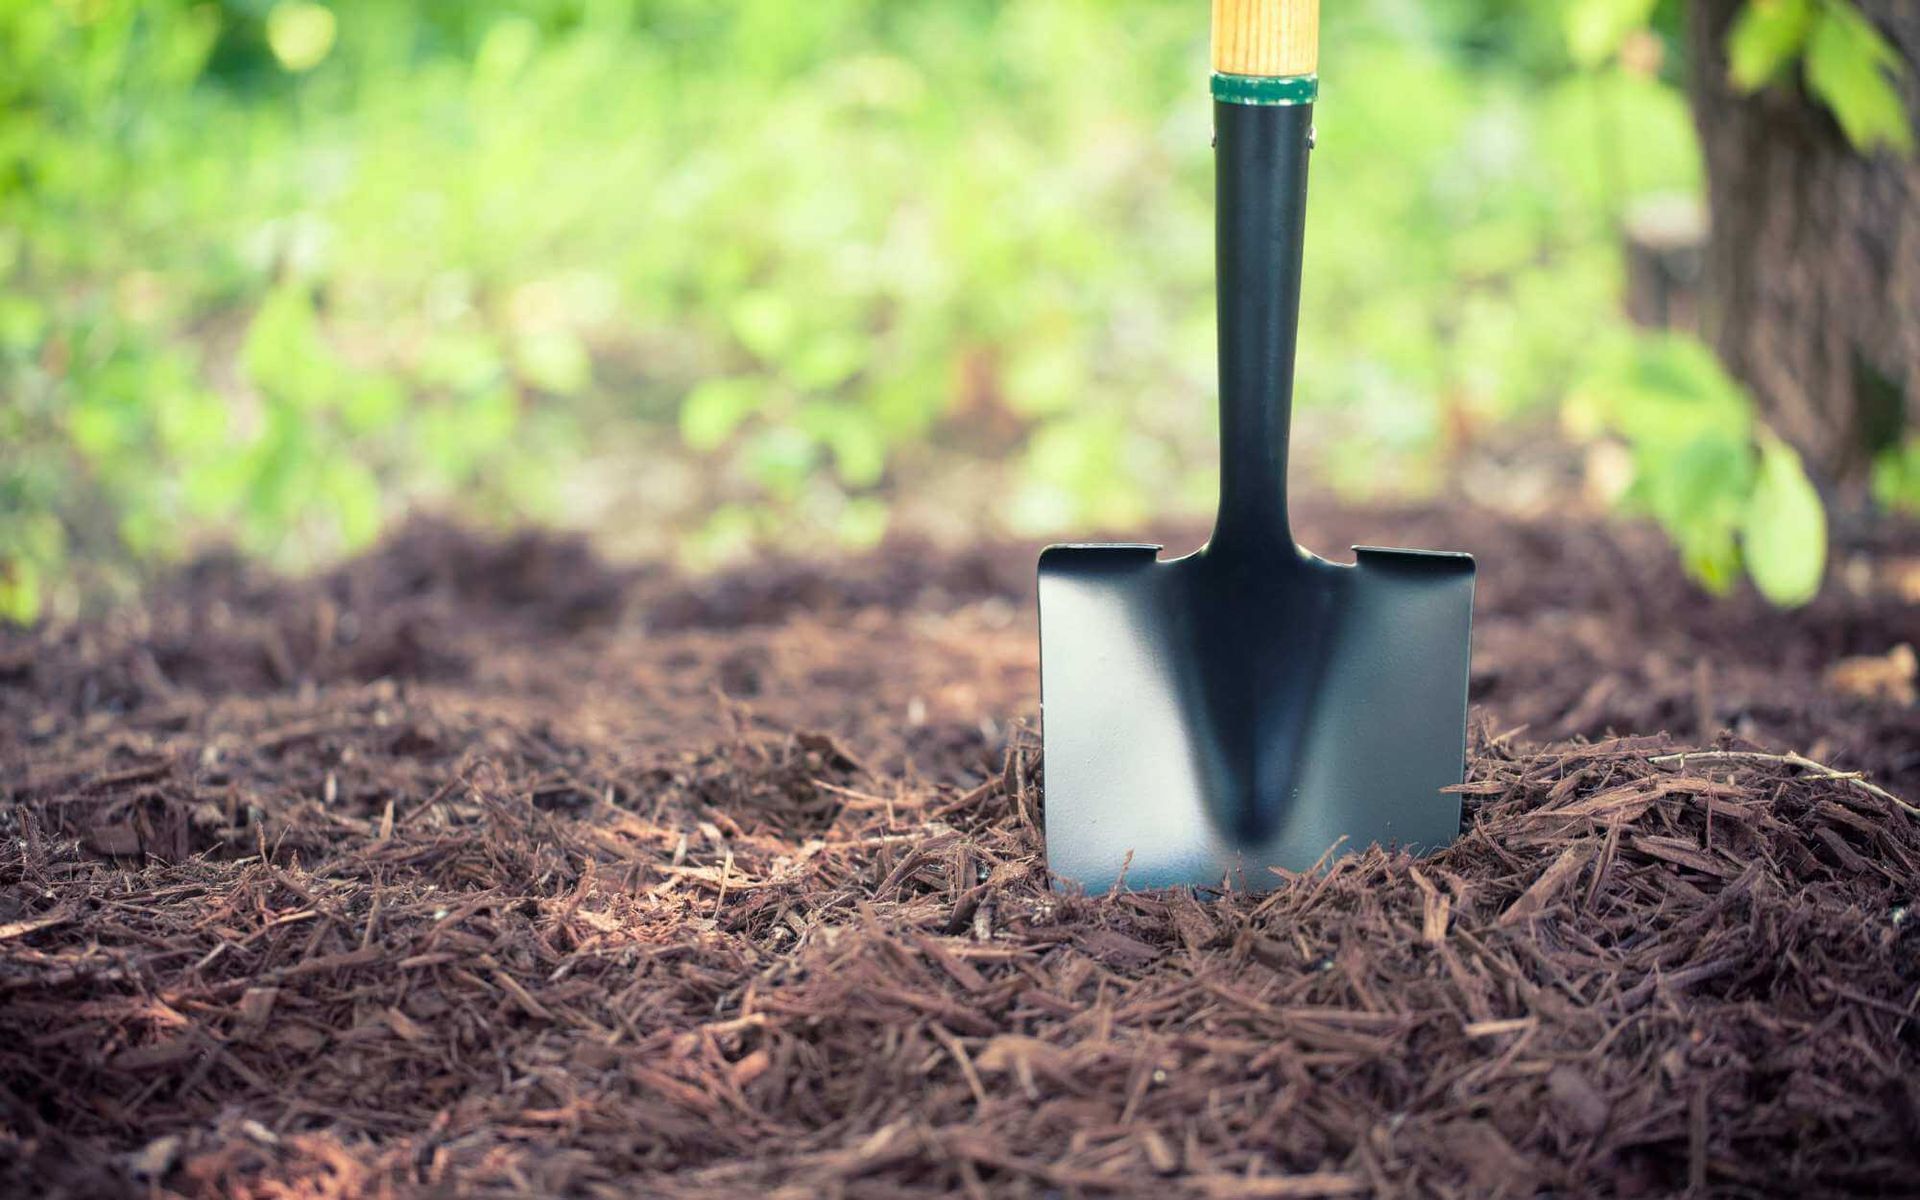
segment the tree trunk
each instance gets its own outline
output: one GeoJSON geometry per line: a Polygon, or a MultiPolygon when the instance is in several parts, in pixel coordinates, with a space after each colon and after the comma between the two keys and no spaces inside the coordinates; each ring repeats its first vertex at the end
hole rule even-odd
{"type": "MultiPolygon", "coordinates": [[[[1920,165],[1884,151],[1865,157],[1851,147],[1831,114],[1800,87],[1799,76],[1751,96],[1740,95],[1728,81],[1726,38],[1735,16],[1750,0],[1694,0],[1690,21],[1693,62],[1692,101],[1706,159],[1711,227],[1704,271],[1706,333],[1733,374],[1749,387],[1767,424],[1801,450],[1815,476],[1845,501],[1858,501],[1874,453],[1898,439],[1910,415],[1920,411],[1920,165]]],[[[1892,41],[1909,67],[1902,87],[1910,117],[1920,124],[1920,4],[1912,0],[1858,0],[1862,10],[1892,41]]]]}

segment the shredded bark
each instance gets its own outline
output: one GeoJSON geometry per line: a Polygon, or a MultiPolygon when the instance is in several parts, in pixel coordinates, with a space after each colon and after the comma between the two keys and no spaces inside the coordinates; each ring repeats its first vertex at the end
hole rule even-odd
{"type": "MultiPolygon", "coordinates": [[[[529,537],[508,544],[418,525],[380,552],[315,581],[278,582],[217,562],[159,589],[142,612],[0,642],[7,795],[0,820],[0,1189],[16,1194],[349,1197],[411,1194],[1320,1197],[1389,1194],[1910,1194],[1920,1150],[1920,834],[1906,760],[1817,758],[1815,725],[1847,712],[1862,744],[1911,736],[1907,708],[1782,688],[1768,719],[1805,739],[1641,736],[1536,743],[1512,729],[1495,677],[1551,668],[1498,653],[1583,619],[1571,584],[1551,606],[1492,577],[1463,839],[1423,860],[1374,848],[1258,895],[1139,894],[1095,900],[1055,891],[1042,861],[1043,790],[1024,552],[944,556],[923,548],[848,565],[844,590],[828,568],[770,567],[700,583],[606,568],[575,542],[529,537]]],[[[1799,617],[1729,617],[1865,642],[1905,635],[1906,613],[1863,599],[1799,617]]],[[[1645,668],[1630,645],[1682,646],[1671,628],[1619,646],[1620,671],[1562,685],[1580,693],[1645,668]]],[[[1711,643],[1726,678],[1771,669],[1777,637],[1742,659],[1711,643]]],[[[1560,652],[1563,673],[1589,669],[1578,648],[1560,652]]]]}

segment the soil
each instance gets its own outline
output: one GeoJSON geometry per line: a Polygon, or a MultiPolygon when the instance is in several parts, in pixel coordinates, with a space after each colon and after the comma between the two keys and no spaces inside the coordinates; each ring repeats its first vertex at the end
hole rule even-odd
{"type": "Polygon", "coordinates": [[[581,541],[534,533],[504,540],[417,522],[371,555],[309,580],[273,579],[234,559],[207,559],[157,588],[139,612],[0,637],[0,1192],[43,1195],[1251,1196],[1568,1194],[1911,1194],[1920,1162],[1920,932],[1920,722],[1911,698],[1920,532],[1891,527],[1852,534],[1825,597],[1798,614],[1695,594],[1651,532],[1580,521],[1307,510],[1300,523],[1318,547],[1355,540],[1473,550],[1482,559],[1466,833],[1425,860],[1371,849],[1258,896],[1154,893],[1095,900],[1054,891],[1043,871],[1031,545],[944,551],[908,544],[829,564],[778,560],[704,580],[605,565],[581,541]]]}

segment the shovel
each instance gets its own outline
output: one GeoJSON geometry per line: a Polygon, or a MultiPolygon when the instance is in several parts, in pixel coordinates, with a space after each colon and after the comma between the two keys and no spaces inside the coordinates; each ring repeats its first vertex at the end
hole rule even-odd
{"type": "Polygon", "coordinates": [[[1055,882],[1092,892],[1176,886],[1261,891],[1280,882],[1272,867],[1296,872],[1376,842],[1421,851],[1449,844],[1459,834],[1460,800],[1442,790],[1462,781],[1474,562],[1468,555],[1356,546],[1354,564],[1331,563],[1296,545],[1289,526],[1286,478],[1308,168],[1317,84],[1318,0],[1214,0],[1213,38],[1221,455],[1218,515],[1208,544],[1184,557],[1163,561],[1153,544],[1053,545],[1039,559],[1046,848],[1055,882]]]}

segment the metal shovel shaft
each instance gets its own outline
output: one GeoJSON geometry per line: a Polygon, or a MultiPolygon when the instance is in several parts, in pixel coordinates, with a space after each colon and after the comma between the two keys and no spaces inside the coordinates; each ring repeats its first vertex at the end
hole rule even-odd
{"type": "Polygon", "coordinates": [[[1286,490],[1308,176],[1313,124],[1313,103],[1255,105],[1217,100],[1214,105],[1216,162],[1216,267],[1219,331],[1220,494],[1212,546],[1248,550],[1293,549],[1286,490]]]}

